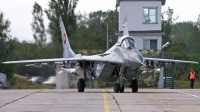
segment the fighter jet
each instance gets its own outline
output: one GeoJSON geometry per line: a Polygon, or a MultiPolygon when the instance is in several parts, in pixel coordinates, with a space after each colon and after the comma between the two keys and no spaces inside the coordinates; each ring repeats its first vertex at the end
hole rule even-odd
{"type": "Polygon", "coordinates": [[[61,16],[59,19],[61,33],[62,37],[63,51],[63,58],[45,59],[24,60],[3,62],[4,64],[27,63],[27,66],[41,67],[44,65],[50,66],[55,68],[56,73],[65,73],[65,75],[72,74],[79,76],[83,76],[84,77],[79,79],[77,84],[78,92],[84,92],[86,84],[85,83],[90,75],[94,79],[99,79],[105,82],[113,82],[120,81],[114,84],[114,92],[118,93],[119,92],[124,93],[124,79],[129,80],[130,83],[129,86],[132,90],[132,92],[138,92],[138,82],[136,78],[136,73],[137,75],[138,68],[142,67],[147,70],[153,70],[157,68],[163,67],[166,63],[170,64],[171,63],[185,63],[198,64],[198,62],[191,61],[177,60],[168,59],[152,58],[147,58],[142,55],[137,48],[134,39],[129,35],[128,30],[127,20],[125,19],[123,26],[124,31],[123,32],[123,36],[118,40],[116,44],[104,53],[95,55],[87,56],[83,56],[80,54],[75,54],[71,48],[63,22],[61,16]]]}

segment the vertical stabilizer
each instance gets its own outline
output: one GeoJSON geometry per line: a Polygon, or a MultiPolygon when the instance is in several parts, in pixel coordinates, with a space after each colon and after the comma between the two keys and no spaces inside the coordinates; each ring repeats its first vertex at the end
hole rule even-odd
{"type": "Polygon", "coordinates": [[[124,20],[123,27],[123,36],[129,36],[128,26],[127,21],[127,17],[126,15],[124,20]]]}
{"type": "Polygon", "coordinates": [[[59,19],[61,34],[62,38],[63,50],[63,58],[70,58],[75,57],[75,54],[72,50],[70,46],[70,45],[66,31],[62,20],[62,19],[61,15],[59,19]]]}

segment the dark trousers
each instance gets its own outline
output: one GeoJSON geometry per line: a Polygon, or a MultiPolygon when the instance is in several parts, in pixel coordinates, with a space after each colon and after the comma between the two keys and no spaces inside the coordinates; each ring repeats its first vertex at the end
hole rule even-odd
{"type": "Polygon", "coordinates": [[[194,82],[195,80],[194,79],[190,79],[190,87],[192,90],[194,86],[194,82]]]}

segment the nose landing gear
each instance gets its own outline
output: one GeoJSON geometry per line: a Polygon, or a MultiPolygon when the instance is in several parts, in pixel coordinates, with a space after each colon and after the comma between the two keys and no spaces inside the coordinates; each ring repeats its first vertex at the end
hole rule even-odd
{"type": "Polygon", "coordinates": [[[121,88],[120,85],[121,84],[115,83],[114,86],[114,92],[117,93],[119,92],[122,93],[124,92],[124,85],[121,85],[121,88]]]}

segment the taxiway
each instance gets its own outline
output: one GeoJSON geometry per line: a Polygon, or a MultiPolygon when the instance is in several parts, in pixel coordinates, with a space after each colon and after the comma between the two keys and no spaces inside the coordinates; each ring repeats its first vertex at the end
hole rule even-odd
{"type": "Polygon", "coordinates": [[[125,89],[125,93],[114,93],[112,89],[88,89],[86,88],[84,93],[77,92],[77,89],[73,89],[57,90],[58,89],[50,90],[45,89],[43,90],[0,90],[0,112],[20,112],[24,111],[51,112],[110,112],[200,112],[200,89],[139,89],[138,93],[132,93],[130,89],[125,89]]]}

